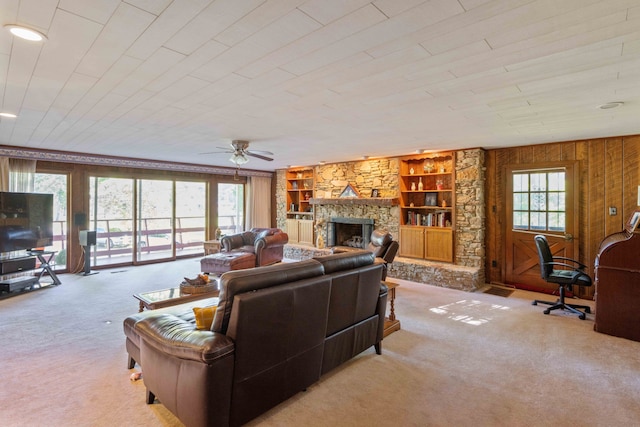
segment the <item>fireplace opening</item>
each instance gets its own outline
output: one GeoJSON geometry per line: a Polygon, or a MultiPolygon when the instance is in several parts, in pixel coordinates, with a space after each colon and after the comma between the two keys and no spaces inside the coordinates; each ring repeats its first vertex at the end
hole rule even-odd
{"type": "Polygon", "coordinates": [[[347,246],[357,248],[366,248],[370,241],[371,232],[373,232],[374,220],[366,218],[332,218],[327,224],[327,247],[342,246],[347,246]]]}

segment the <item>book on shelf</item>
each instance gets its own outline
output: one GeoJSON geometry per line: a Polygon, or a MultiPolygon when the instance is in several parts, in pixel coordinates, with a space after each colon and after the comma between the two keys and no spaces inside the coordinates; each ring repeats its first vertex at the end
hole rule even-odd
{"type": "Polygon", "coordinates": [[[414,211],[408,211],[407,216],[406,225],[413,225],[431,227],[450,227],[451,225],[450,212],[446,211],[439,211],[431,212],[424,214],[419,213],[414,211]]]}

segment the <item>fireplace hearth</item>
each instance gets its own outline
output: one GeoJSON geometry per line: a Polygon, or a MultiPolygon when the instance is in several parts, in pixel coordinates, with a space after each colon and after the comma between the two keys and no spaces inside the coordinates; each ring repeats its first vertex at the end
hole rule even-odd
{"type": "Polygon", "coordinates": [[[374,220],[367,218],[347,218],[333,217],[327,224],[327,247],[342,246],[348,246],[356,248],[366,248],[370,241],[370,237],[374,228],[374,220]]]}

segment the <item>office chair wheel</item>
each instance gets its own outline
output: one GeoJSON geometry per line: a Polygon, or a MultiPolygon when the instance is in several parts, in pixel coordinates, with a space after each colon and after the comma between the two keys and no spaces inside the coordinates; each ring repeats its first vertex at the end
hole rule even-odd
{"type": "Polygon", "coordinates": [[[589,314],[591,313],[591,309],[588,307],[584,309],[586,313],[590,313],[589,314]]]}
{"type": "Polygon", "coordinates": [[[582,320],[585,320],[586,319],[586,315],[585,314],[581,314],[580,316],[579,314],[579,318],[582,320]]]}
{"type": "Polygon", "coordinates": [[[535,306],[537,305],[537,301],[534,300],[531,304],[535,306]]]}
{"type": "Polygon", "coordinates": [[[548,315],[549,313],[550,315],[550,311],[551,310],[547,309],[543,311],[543,313],[548,315]]]}

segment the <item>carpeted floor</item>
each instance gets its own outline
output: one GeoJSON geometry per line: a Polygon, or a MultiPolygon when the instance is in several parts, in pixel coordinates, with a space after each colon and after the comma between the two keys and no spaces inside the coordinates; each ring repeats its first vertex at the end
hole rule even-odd
{"type": "MultiPolygon", "coordinates": [[[[586,426],[639,425],[640,416],[640,343],[593,332],[593,313],[584,322],[567,313],[542,314],[542,308],[530,305],[533,298],[556,297],[517,290],[508,298],[484,293],[469,293],[397,280],[398,284],[395,309],[403,329],[384,339],[382,356],[370,349],[322,378],[320,382],[251,422],[249,426],[530,426],[565,425],[586,426]]],[[[61,275],[63,285],[0,300],[0,353],[3,363],[0,393],[0,426],[180,426],[179,422],[160,404],[146,405],[144,381],[130,382],[121,320],[138,309],[132,294],[178,284],[184,276],[193,276],[199,270],[197,260],[184,260],[165,264],[104,271],[92,276],[61,275]]]]}

